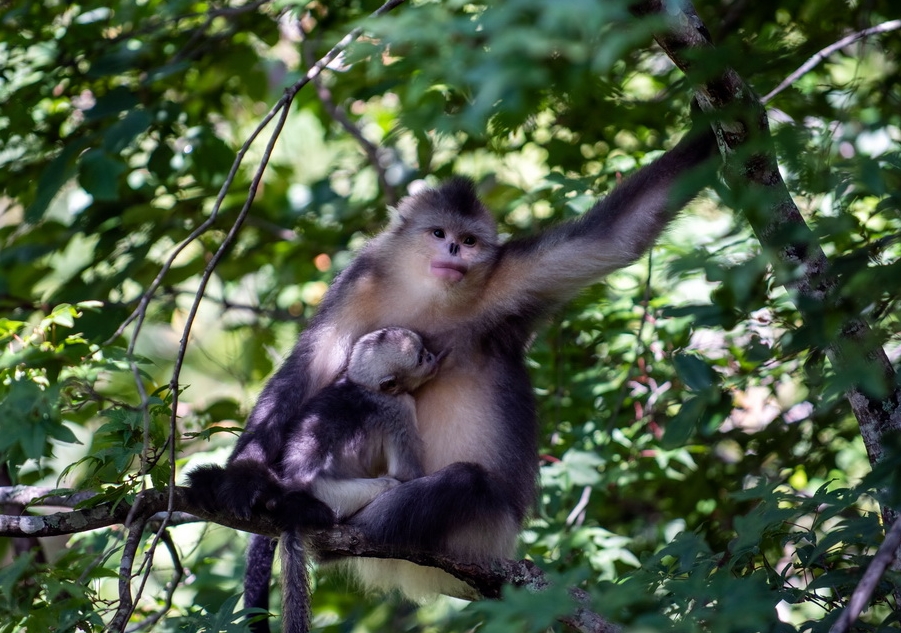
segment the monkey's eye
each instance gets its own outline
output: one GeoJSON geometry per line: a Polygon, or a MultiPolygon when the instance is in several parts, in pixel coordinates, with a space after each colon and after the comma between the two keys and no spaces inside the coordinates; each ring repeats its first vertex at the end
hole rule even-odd
{"type": "Polygon", "coordinates": [[[465,236],[462,241],[463,244],[467,246],[473,246],[475,245],[477,241],[475,237],[470,235],[471,236],[465,236]]]}
{"type": "Polygon", "coordinates": [[[437,228],[432,231],[433,236],[440,239],[444,239],[445,235],[445,231],[443,229],[437,228]]]}
{"type": "Polygon", "coordinates": [[[418,354],[417,361],[417,365],[421,365],[423,363],[424,357],[424,349],[420,349],[418,354]]]}

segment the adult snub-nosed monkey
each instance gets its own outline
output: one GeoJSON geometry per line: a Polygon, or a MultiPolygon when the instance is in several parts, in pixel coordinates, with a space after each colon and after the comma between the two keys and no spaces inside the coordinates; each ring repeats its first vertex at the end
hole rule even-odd
{"type": "MultiPolygon", "coordinates": [[[[628,178],[577,220],[556,225],[538,235],[499,243],[495,221],[477,197],[470,181],[458,178],[402,199],[388,227],[367,245],[348,268],[338,276],[290,356],[266,386],[221,476],[198,482],[201,496],[246,517],[260,502],[268,503],[291,424],[307,400],[333,381],[345,366],[354,342],[364,334],[391,325],[419,332],[429,349],[452,349],[438,375],[415,391],[416,415],[424,446],[423,459],[424,476],[389,489],[346,520],[376,542],[436,551],[467,561],[483,562],[513,554],[517,534],[536,497],[538,428],[532,390],[525,364],[525,348],[539,322],[587,286],[642,256],[681,207],[699,191],[698,178],[681,178],[707,162],[716,148],[712,132],[693,130],[680,144],[628,178]]],[[[382,589],[399,588],[415,599],[427,594],[471,595],[470,587],[442,571],[397,560],[352,559],[345,562],[367,586],[382,589]]],[[[254,537],[249,550],[245,604],[266,608],[273,546],[268,538],[254,537]]],[[[308,499],[296,505],[296,521],[303,523],[308,499]]],[[[292,505],[275,503],[290,514],[292,505]]],[[[264,621],[257,630],[269,629],[264,621]]]]}

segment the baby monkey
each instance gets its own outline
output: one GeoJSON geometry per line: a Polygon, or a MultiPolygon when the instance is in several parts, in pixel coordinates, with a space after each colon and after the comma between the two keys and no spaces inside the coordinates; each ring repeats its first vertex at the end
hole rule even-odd
{"type": "Polygon", "coordinates": [[[388,327],[363,335],[353,346],[346,369],[337,380],[323,389],[303,407],[303,415],[288,438],[280,466],[282,484],[289,490],[305,489],[333,510],[339,520],[351,516],[383,492],[409,480],[423,476],[422,457],[422,441],[417,430],[415,403],[411,393],[436,375],[446,350],[436,355],[426,349],[420,336],[411,330],[397,327],[388,327]]]}
{"type": "Polygon", "coordinates": [[[300,407],[291,423],[284,445],[275,447],[274,473],[261,463],[247,461],[231,465],[232,471],[240,471],[241,477],[226,479],[225,487],[216,484],[223,479],[224,468],[216,465],[201,466],[188,474],[190,499],[200,508],[212,512],[231,507],[226,501],[234,492],[228,481],[241,482],[249,501],[245,513],[235,513],[248,520],[255,511],[268,513],[283,529],[281,543],[284,633],[307,633],[310,624],[309,585],[306,569],[307,556],[304,535],[308,530],[326,528],[356,513],[383,492],[424,475],[422,461],[423,443],[418,432],[415,403],[411,393],[435,376],[448,349],[436,355],[426,349],[419,334],[401,327],[386,327],[360,337],[353,346],[346,367],[337,378],[300,407]]]}
{"type": "Polygon", "coordinates": [[[414,400],[410,393],[435,376],[445,352],[435,356],[425,348],[421,337],[413,331],[397,327],[387,327],[362,336],[352,347],[347,366],[337,378],[300,407],[290,420],[284,444],[272,447],[271,468],[264,463],[247,460],[229,464],[229,468],[240,476],[225,477],[226,469],[217,465],[203,465],[188,473],[190,501],[199,508],[210,513],[227,510],[248,521],[256,512],[267,514],[286,529],[324,529],[357,512],[381,493],[404,482],[423,476],[422,443],[417,428],[414,400]],[[246,503],[237,505],[228,502],[235,496],[246,498],[246,503]]]}
{"type": "MultiPolygon", "coordinates": [[[[323,389],[303,407],[301,418],[288,438],[280,465],[281,482],[289,491],[309,493],[330,507],[340,521],[353,515],[383,492],[410,480],[423,476],[421,439],[416,427],[415,401],[410,393],[435,376],[446,350],[435,356],[426,349],[420,336],[405,328],[389,327],[364,335],[353,346],[346,369],[337,380],[323,389]]],[[[283,601],[283,632],[288,633],[307,633],[310,622],[309,591],[303,530],[294,528],[284,531],[281,538],[283,601]]]]}

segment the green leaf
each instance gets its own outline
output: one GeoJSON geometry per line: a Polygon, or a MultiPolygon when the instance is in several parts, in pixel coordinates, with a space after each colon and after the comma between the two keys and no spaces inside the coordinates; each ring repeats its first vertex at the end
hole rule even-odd
{"type": "Polygon", "coordinates": [[[94,106],[85,113],[85,117],[89,121],[100,119],[112,115],[131,110],[137,106],[139,102],[137,97],[132,90],[124,86],[118,86],[104,95],[98,98],[94,106]]]}
{"type": "Polygon", "coordinates": [[[678,413],[667,421],[661,444],[665,449],[671,449],[683,446],[688,443],[698,427],[701,418],[707,407],[706,401],[698,396],[690,396],[682,405],[678,413]]]}
{"type": "Polygon", "coordinates": [[[192,166],[191,171],[202,184],[214,187],[221,185],[230,170],[235,158],[235,151],[208,129],[204,127],[193,130],[190,139],[190,152],[188,156],[192,166]]]}
{"type": "Polygon", "coordinates": [[[149,127],[152,121],[151,116],[143,109],[130,110],[125,117],[108,128],[103,137],[103,149],[110,154],[116,154],[128,147],[137,136],[145,132],[149,127]]]}
{"type": "Polygon", "coordinates": [[[599,472],[599,468],[603,465],[603,461],[596,453],[576,450],[570,450],[563,456],[562,463],[570,479],[572,485],[581,487],[597,485],[601,479],[599,472]]]}
{"type": "Polygon", "coordinates": [[[710,366],[697,356],[691,354],[679,353],[673,354],[673,364],[679,376],[689,389],[698,392],[703,392],[712,388],[717,382],[717,378],[716,374],[710,366]]]}
{"type": "Polygon", "coordinates": [[[79,163],[79,184],[96,200],[116,200],[119,196],[119,177],[126,169],[126,165],[102,150],[90,150],[81,156],[79,163]]]}
{"type": "Polygon", "coordinates": [[[60,424],[56,397],[57,389],[47,390],[28,380],[18,380],[10,383],[8,394],[0,403],[0,450],[16,449],[17,445],[21,452],[21,456],[13,450],[7,457],[18,463],[25,459],[39,459],[46,453],[48,431],[54,431],[60,424]]]}
{"type": "Polygon", "coordinates": [[[34,200],[25,211],[25,217],[28,222],[35,223],[41,220],[48,207],[59,191],[75,174],[77,165],[76,159],[86,145],[86,141],[82,139],[67,144],[63,149],[49,164],[41,173],[37,186],[37,194],[34,200]]]}
{"type": "Polygon", "coordinates": [[[151,479],[154,486],[159,489],[163,489],[169,485],[171,472],[171,468],[168,462],[160,462],[150,471],[151,479]]]}

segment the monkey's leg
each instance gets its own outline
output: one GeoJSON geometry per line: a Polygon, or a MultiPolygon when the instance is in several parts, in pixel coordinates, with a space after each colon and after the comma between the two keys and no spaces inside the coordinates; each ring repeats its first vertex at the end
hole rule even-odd
{"type": "Polygon", "coordinates": [[[436,472],[401,484],[378,496],[347,522],[359,527],[376,542],[444,552],[479,559],[509,556],[524,515],[512,501],[513,497],[504,481],[478,464],[457,462],[436,472]]]}
{"type": "MultiPolygon", "coordinates": [[[[474,463],[454,463],[434,473],[402,484],[382,494],[348,520],[348,524],[360,528],[368,538],[377,543],[442,553],[463,561],[486,564],[499,558],[508,558],[514,554],[516,540],[526,509],[517,505],[512,483],[474,463]]],[[[367,589],[387,592],[398,589],[414,601],[428,600],[442,594],[474,600],[478,594],[464,582],[441,570],[420,566],[401,560],[358,558],[349,558],[341,562],[367,589]]]]}
{"type": "Polygon", "coordinates": [[[401,482],[391,477],[348,479],[322,477],[315,479],[311,487],[313,495],[331,508],[337,516],[341,520],[354,514],[384,492],[399,486],[401,482]]]}

